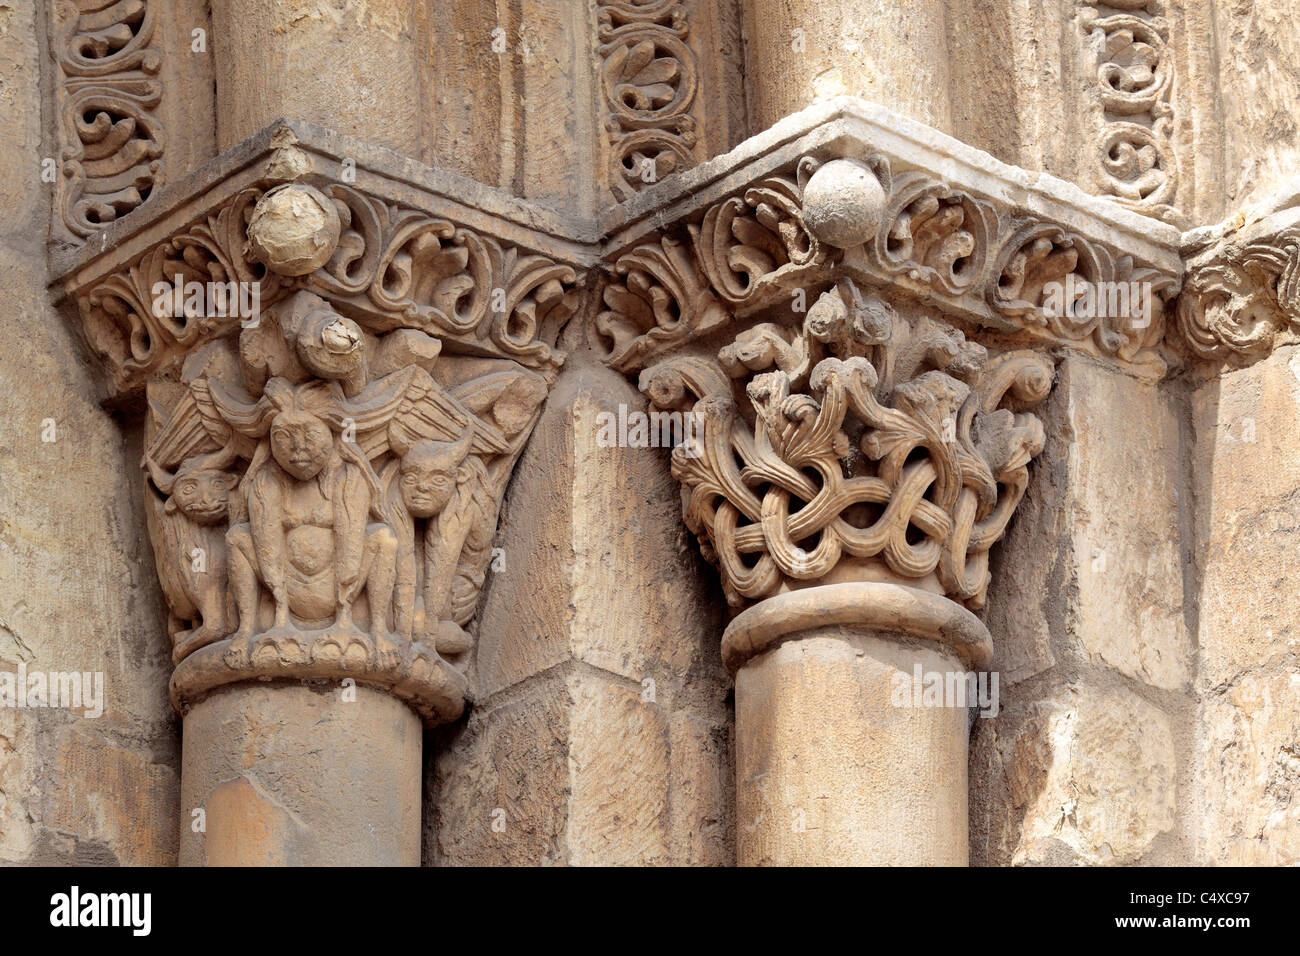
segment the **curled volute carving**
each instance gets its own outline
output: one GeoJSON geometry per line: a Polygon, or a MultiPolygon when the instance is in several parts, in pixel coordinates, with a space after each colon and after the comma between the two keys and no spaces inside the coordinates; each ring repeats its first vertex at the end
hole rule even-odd
{"type": "MultiPolygon", "coordinates": [[[[571,270],[340,188],[333,196],[299,185],[296,192],[244,197],[227,209],[202,227],[160,247],[192,269],[217,261],[266,280],[274,292],[253,316],[206,323],[149,312],[135,317],[147,342],[131,353],[150,375],[144,472],[149,494],[149,527],[168,609],[174,660],[172,699],[181,709],[221,683],[260,678],[353,679],[389,690],[434,722],[453,719],[464,706],[471,621],[494,555],[492,545],[505,483],[538,417],[560,356],[536,332],[562,320],[572,306],[571,270]],[[503,299],[494,314],[487,284],[499,280],[503,299]],[[167,364],[149,350],[176,349],[167,364]]],[[[131,301],[133,284],[100,285],[98,309],[131,301]]]]}
{"type": "Polygon", "coordinates": [[[60,72],[58,92],[62,174],[56,200],[62,224],[76,237],[81,238],[104,228],[143,203],[162,182],[161,162],[166,136],[156,113],[164,93],[158,76],[163,60],[155,42],[159,9],[159,0],[133,0],[111,4],[100,0],[62,0],[54,5],[56,39],[53,49],[60,72]]]}
{"type": "Polygon", "coordinates": [[[988,550],[1002,535],[1028,484],[1027,464],[1044,446],[1044,428],[1029,410],[1047,396],[1054,375],[1050,360],[1031,350],[993,355],[952,327],[926,316],[906,318],[875,294],[865,294],[846,278],[818,298],[799,327],[757,324],[720,349],[715,360],[692,355],[668,359],[643,371],[640,386],[658,408],[692,408],[694,426],[672,455],[672,473],[684,485],[684,516],[707,558],[718,566],[729,603],[737,607],[796,587],[847,580],[893,580],[937,591],[971,608],[983,607],[989,581],[988,550]]]}
{"type": "Polygon", "coordinates": [[[1241,365],[1263,358],[1278,344],[1295,341],[1300,334],[1300,211],[1293,209],[1272,214],[1242,229],[1209,229],[1200,243],[1190,248],[1184,287],[1177,306],[1177,326],[1181,345],[1197,359],[1241,365]]]}
{"type": "Polygon", "coordinates": [[[614,261],[594,327],[612,367],[630,373],[687,344],[784,300],[789,304],[838,274],[882,284],[972,323],[1023,339],[1025,344],[1064,343],[1158,378],[1169,362],[1163,343],[1167,306],[1179,289],[1178,273],[1139,261],[1111,245],[1025,213],[1002,200],[953,187],[924,170],[895,170],[884,156],[869,156],[866,160],[802,158],[786,173],[770,176],[705,209],[699,216],[625,252],[614,261]]]}

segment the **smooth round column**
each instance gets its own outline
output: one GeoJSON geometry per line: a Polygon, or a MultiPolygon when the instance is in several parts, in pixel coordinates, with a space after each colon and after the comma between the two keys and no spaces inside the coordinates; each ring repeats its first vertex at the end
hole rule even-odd
{"type": "Polygon", "coordinates": [[[911,691],[918,667],[922,674],[959,674],[986,668],[992,647],[986,629],[970,612],[941,596],[910,587],[886,583],[846,583],[797,590],[764,601],[736,617],[724,636],[724,658],[736,681],[737,809],[737,856],[739,865],[966,865],[968,853],[967,754],[969,715],[967,706],[918,706],[911,691]]]}
{"type": "Polygon", "coordinates": [[[225,150],[239,143],[281,117],[312,121],[365,141],[417,158],[421,155],[422,108],[417,45],[421,32],[421,5],[407,0],[370,0],[335,11],[335,4],[304,5],[265,0],[212,0],[219,149],[225,150]]]}
{"type": "Polygon", "coordinates": [[[183,724],[180,865],[287,866],[420,866],[422,722],[408,705],[389,694],[363,686],[245,682],[218,689],[188,710],[183,724]]]}
{"type": "Polygon", "coordinates": [[[859,96],[945,132],[953,131],[948,91],[950,82],[945,0],[847,0],[833,3],[822,0],[785,0],[781,3],[753,2],[743,3],[746,46],[746,75],[752,134],[762,131],[784,117],[813,104],[840,95],[859,96]]]}

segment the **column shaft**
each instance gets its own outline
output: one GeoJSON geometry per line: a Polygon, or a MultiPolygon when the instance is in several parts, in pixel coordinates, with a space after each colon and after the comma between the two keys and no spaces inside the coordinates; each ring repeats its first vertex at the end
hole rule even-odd
{"type": "Polygon", "coordinates": [[[181,865],[419,866],[420,860],[422,727],[414,711],[393,696],[364,686],[349,688],[334,684],[315,687],[296,683],[241,683],[218,690],[189,709],[183,725],[181,865]]]}
{"type": "Polygon", "coordinates": [[[219,149],[230,149],[280,117],[308,120],[409,156],[420,157],[422,116],[417,44],[421,31],[421,5],[405,0],[370,0],[366,3],[329,4],[329,12],[266,0],[213,0],[219,149]]]}
{"type": "Polygon", "coordinates": [[[839,95],[858,95],[946,132],[953,131],[949,98],[949,63],[944,0],[861,0],[831,3],[818,0],[787,0],[783,3],[749,0],[743,5],[751,133],[768,128],[782,118],[819,101],[839,95]]]}
{"type": "Polygon", "coordinates": [[[736,684],[738,819],[738,864],[748,865],[967,865],[967,713],[965,708],[897,706],[893,700],[896,680],[910,680],[914,664],[931,673],[952,673],[964,670],[953,654],[903,645],[899,636],[833,628],[811,631],[751,660],[738,672],[736,684]]]}
{"type": "Polygon", "coordinates": [[[736,673],[737,862],[742,865],[966,865],[968,854],[967,763],[970,694],[966,676],[986,667],[992,644],[982,624],[968,611],[944,597],[917,588],[883,582],[821,585],[778,595],[753,606],[733,621],[723,638],[723,658],[736,673]]]}

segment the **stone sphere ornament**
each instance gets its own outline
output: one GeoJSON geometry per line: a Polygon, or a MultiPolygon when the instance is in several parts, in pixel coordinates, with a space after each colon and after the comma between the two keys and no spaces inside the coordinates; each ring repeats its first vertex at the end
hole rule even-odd
{"type": "Polygon", "coordinates": [[[803,190],[803,220],[808,229],[820,240],[838,248],[845,249],[862,244],[873,237],[881,226],[887,197],[879,180],[869,167],[855,160],[837,159],[825,163],[812,174],[803,190]]]}
{"type": "Polygon", "coordinates": [[[247,230],[248,252],[275,273],[287,276],[300,276],[309,274],[327,263],[337,248],[341,230],[340,216],[332,201],[320,191],[306,184],[290,183],[269,190],[256,204],[247,230]]]}

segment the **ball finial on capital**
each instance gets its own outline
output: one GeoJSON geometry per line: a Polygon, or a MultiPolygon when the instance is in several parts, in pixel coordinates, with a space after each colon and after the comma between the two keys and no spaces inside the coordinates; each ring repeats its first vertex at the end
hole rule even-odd
{"type": "Polygon", "coordinates": [[[309,274],[328,262],[337,247],[341,230],[341,220],[333,202],[316,188],[302,183],[289,183],[270,190],[256,204],[247,231],[249,253],[272,271],[285,276],[300,276],[309,274]]]}
{"type": "Polygon", "coordinates": [[[832,246],[843,249],[861,244],[874,236],[881,225],[887,197],[879,179],[867,165],[851,159],[836,159],[823,164],[810,177],[803,190],[803,221],[814,236],[832,246]]]}

